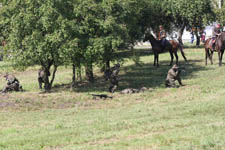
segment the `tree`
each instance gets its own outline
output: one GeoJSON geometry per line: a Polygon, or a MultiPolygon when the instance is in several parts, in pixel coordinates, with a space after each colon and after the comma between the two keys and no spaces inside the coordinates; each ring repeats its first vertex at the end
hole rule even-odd
{"type": "MultiPolygon", "coordinates": [[[[96,64],[101,67],[105,65],[106,69],[110,67],[110,61],[116,61],[120,59],[116,54],[117,51],[123,48],[127,48],[129,45],[134,43],[137,39],[141,37],[140,31],[141,27],[137,23],[137,19],[139,11],[136,11],[138,7],[137,8],[138,1],[130,0],[106,0],[108,1],[100,0],[78,0],[73,2],[73,16],[77,26],[78,30],[77,38],[66,48],[63,54],[68,56],[70,59],[70,61],[73,65],[73,72],[75,73],[75,68],[80,68],[80,66],[85,66],[87,79],[92,82],[94,80],[93,73],[93,69],[92,65],[96,64]]],[[[73,83],[75,78],[75,74],[73,76],[73,83]]]]}
{"type": "MultiPolygon", "coordinates": [[[[167,11],[167,15],[171,16],[173,19],[173,21],[172,21],[179,30],[179,35],[178,39],[181,44],[182,42],[182,37],[185,27],[193,27],[201,29],[202,28],[207,24],[208,24],[213,21],[214,21],[214,16],[215,16],[213,11],[212,2],[211,0],[169,0],[164,2],[164,6],[166,7],[167,11]]],[[[197,31],[196,29],[196,33],[197,35],[197,31]]]]}
{"type": "Polygon", "coordinates": [[[58,66],[62,64],[60,52],[65,48],[65,44],[69,41],[73,35],[71,31],[69,13],[71,12],[66,9],[70,7],[70,1],[58,0],[12,0],[10,1],[5,1],[3,5],[3,9],[1,11],[1,23],[0,21],[1,32],[6,43],[6,49],[7,55],[9,55],[8,59],[12,61],[15,67],[24,69],[29,66],[36,65],[41,65],[46,74],[49,73],[52,66],[54,67],[51,80],[50,82],[48,76],[44,82],[46,90],[50,90],[52,86],[58,66]]]}
{"type": "Polygon", "coordinates": [[[215,10],[216,18],[217,22],[221,23],[224,27],[225,23],[225,2],[221,1],[222,6],[219,10],[219,8],[215,8],[215,10]]]}

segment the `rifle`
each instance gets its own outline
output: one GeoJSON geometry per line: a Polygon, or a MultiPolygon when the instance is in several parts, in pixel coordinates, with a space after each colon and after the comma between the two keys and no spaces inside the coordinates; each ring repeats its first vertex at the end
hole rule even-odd
{"type": "Polygon", "coordinates": [[[185,72],[185,67],[177,67],[177,71],[180,72],[178,73],[185,72]]]}
{"type": "Polygon", "coordinates": [[[112,99],[114,97],[110,96],[109,96],[105,94],[90,94],[94,97],[92,98],[95,99],[98,97],[102,99],[111,98],[112,99]]]}

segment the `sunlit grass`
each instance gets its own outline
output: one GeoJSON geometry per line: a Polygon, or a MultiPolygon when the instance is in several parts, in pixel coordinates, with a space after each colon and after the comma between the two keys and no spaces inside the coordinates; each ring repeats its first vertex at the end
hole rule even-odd
{"type": "MultiPolygon", "coordinates": [[[[60,67],[57,73],[52,92],[50,93],[41,94],[37,82],[37,71],[38,67],[22,72],[14,71],[26,91],[24,92],[16,92],[0,95],[0,149],[21,150],[50,150],[54,149],[67,150],[94,150],[111,150],[131,150],[135,149],[146,150],[152,149],[173,150],[207,150],[205,149],[221,150],[225,149],[225,137],[224,133],[225,121],[225,66],[219,67],[217,57],[214,55],[214,65],[204,66],[204,50],[201,48],[186,48],[185,53],[189,62],[185,63],[179,52],[180,66],[186,67],[186,72],[182,74],[182,81],[186,86],[174,89],[169,89],[165,88],[164,83],[169,66],[168,65],[170,60],[168,52],[159,55],[160,68],[153,67],[153,55],[145,50],[139,50],[135,53],[140,56],[139,61],[141,65],[136,65],[132,59],[125,61],[121,68],[119,88],[117,92],[113,94],[108,94],[107,89],[110,84],[102,79],[102,73],[96,72],[96,81],[93,85],[86,83],[84,79],[73,90],[70,87],[72,72],[70,67],[66,68],[60,67]],[[144,86],[153,89],[142,93],[128,95],[123,95],[118,92],[125,88],[139,88],[144,86]],[[113,96],[113,99],[101,100],[93,100],[90,93],[105,93],[113,96]]],[[[10,64],[1,63],[0,74],[4,74],[7,69],[10,71],[10,64]]],[[[2,86],[6,83],[1,77],[0,84],[2,86]]]]}

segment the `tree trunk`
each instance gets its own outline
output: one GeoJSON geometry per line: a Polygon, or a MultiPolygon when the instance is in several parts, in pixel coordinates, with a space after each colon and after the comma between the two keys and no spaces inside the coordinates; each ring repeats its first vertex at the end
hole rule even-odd
{"type": "Polygon", "coordinates": [[[86,76],[87,80],[92,83],[94,82],[93,68],[92,63],[88,63],[90,64],[86,64],[85,68],[86,76]]]}
{"type": "Polygon", "coordinates": [[[195,32],[196,38],[196,47],[199,47],[200,45],[200,37],[198,33],[198,31],[195,32]]]}
{"type": "Polygon", "coordinates": [[[107,60],[105,65],[107,66],[105,66],[106,70],[109,69],[110,69],[110,62],[111,61],[107,60]]]}
{"type": "Polygon", "coordinates": [[[178,33],[178,42],[183,46],[182,36],[186,25],[185,24],[184,22],[182,26],[179,30],[178,33]]]}
{"type": "Polygon", "coordinates": [[[82,70],[80,62],[78,62],[77,67],[77,79],[79,76],[79,80],[82,81],[82,70]]]}
{"type": "Polygon", "coordinates": [[[74,63],[72,66],[73,67],[72,70],[73,74],[72,79],[72,88],[75,84],[76,78],[76,67],[74,63]]]}
{"type": "Polygon", "coordinates": [[[104,64],[100,71],[103,72],[108,69],[110,69],[110,60],[105,60],[107,61],[103,62],[104,64]]]}
{"type": "Polygon", "coordinates": [[[51,68],[47,69],[49,68],[45,68],[44,71],[44,87],[45,91],[50,91],[51,89],[51,85],[49,81],[49,79],[50,73],[49,75],[50,71],[49,69],[51,68]]]}
{"type": "Polygon", "coordinates": [[[50,74],[51,76],[50,71],[50,69],[53,64],[53,60],[49,60],[46,62],[39,61],[41,62],[42,69],[44,70],[44,80],[43,78],[44,82],[44,87],[45,91],[49,91],[51,90],[53,79],[54,81],[55,74],[57,67],[55,66],[54,68],[53,77],[50,83],[49,78],[50,74]]]}
{"type": "Polygon", "coordinates": [[[57,70],[57,66],[54,65],[54,68],[51,81],[50,84],[52,88],[52,86],[53,82],[55,78],[55,74],[57,70]]]}

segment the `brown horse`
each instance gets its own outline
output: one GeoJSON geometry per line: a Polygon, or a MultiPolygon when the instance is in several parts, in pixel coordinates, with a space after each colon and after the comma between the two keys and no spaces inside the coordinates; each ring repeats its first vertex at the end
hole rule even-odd
{"type": "Polygon", "coordinates": [[[186,62],[187,60],[183,51],[183,47],[179,43],[174,40],[170,40],[166,42],[165,46],[163,46],[161,40],[156,40],[152,34],[146,34],[144,40],[142,41],[146,42],[144,41],[148,41],[150,42],[152,46],[152,50],[154,54],[154,66],[155,66],[157,62],[157,68],[159,65],[158,66],[158,61],[159,53],[160,53],[166,50],[167,51],[169,51],[171,58],[170,66],[171,65],[173,64],[174,54],[176,58],[176,64],[178,64],[178,57],[177,52],[178,48],[179,48],[183,57],[186,62]]]}
{"type": "MultiPolygon", "coordinates": [[[[222,64],[222,61],[223,55],[225,48],[225,32],[222,32],[221,34],[217,36],[215,46],[215,51],[218,52],[219,66],[223,65],[222,64]]],[[[212,65],[213,63],[212,59],[213,55],[213,51],[214,53],[211,42],[211,38],[210,38],[206,40],[204,45],[205,49],[205,65],[207,65],[207,58],[209,58],[212,65]]]]}

